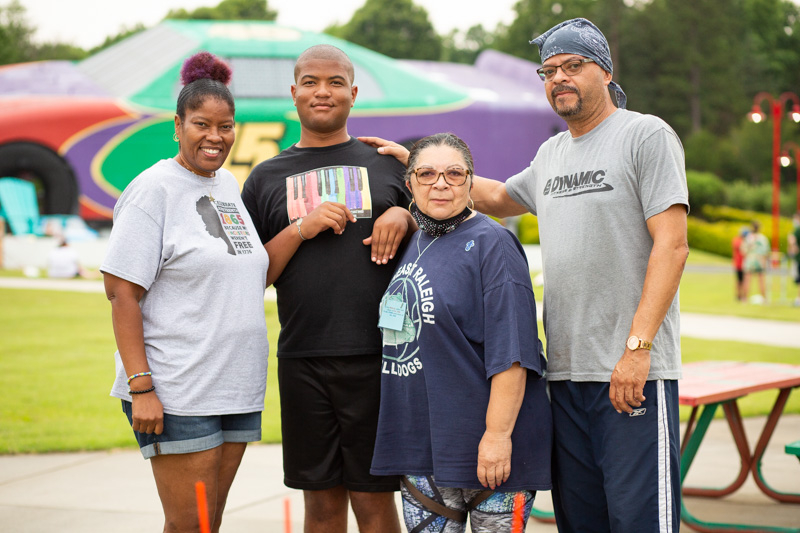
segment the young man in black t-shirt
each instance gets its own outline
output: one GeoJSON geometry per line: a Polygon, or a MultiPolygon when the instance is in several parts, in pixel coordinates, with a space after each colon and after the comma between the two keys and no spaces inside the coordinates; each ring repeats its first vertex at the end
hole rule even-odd
{"type": "Polygon", "coordinates": [[[292,96],[301,122],[301,141],[254,168],[243,189],[243,200],[270,255],[268,281],[276,286],[281,327],[278,346],[285,485],[305,491],[305,531],[346,531],[348,499],[362,532],[400,532],[393,492],[399,489],[398,478],[369,475],[379,408],[381,340],[377,326],[379,301],[393,273],[397,250],[405,235],[417,229],[405,207],[410,201],[403,182],[404,166],[347,135],[347,118],[357,96],[352,63],[342,51],[326,44],[307,49],[297,60],[292,96]]]}

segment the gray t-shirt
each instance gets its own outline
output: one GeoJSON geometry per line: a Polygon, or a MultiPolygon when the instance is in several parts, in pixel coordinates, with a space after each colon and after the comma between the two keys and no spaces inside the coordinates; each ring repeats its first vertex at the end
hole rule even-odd
{"type": "MultiPolygon", "coordinates": [[[[689,205],[683,150],[677,135],[665,122],[654,116],[619,109],[590,132],[574,139],[568,131],[558,134],[543,144],[529,167],[506,181],[507,191],[512,198],[538,216],[543,262],[544,288],[544,323],[548,357],[548,380],[609,381],[612,371],[624,351],[632,320],[640,300],[649,257],[653,243],[645,220],[677,204],[689,205]]],[[[653,342],[649,379],[680,379],[679,299],[677,293],[653,342]]]]}
{"type": "MultiPolygon", "coordinates": [[[[189,416],[247,413],[263,410],[267,368],[268,344],[264,310],[264,293],[269,260],[241,198],[237,181],[228,170],[218,170],[215,182],[189,172],[172,159],[166,159],[146,170],[128,185],[115,206],[113,226],[105,259],[100,270],[140,285],[147,291],[141,301],[146,354],[156,391],[166,413],[189,416]]],[[[126,372],[116,352],[116,378],[111,396],[129,400],[126,372]]]]}

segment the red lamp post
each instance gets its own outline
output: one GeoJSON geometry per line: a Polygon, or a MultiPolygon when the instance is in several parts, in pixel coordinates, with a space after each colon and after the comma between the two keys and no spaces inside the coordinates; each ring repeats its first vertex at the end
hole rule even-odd
{"type": "Polygon", "coordinates": [[[783,167],[788,167],[794,162],[797,171],[797,200],[796,204],[797,212],[800,212],[800,146],[793,142],[789,141],[783,144],[783,151],[780,158],[780,162],[783,167]],[[790,155],[790,151],[794,151],[794,161],[790,155]]]}
{"type": "Polygon", "coordinates": [[[800,122],[800,98],[792,92],[785,92],[776,99],[768,92],[760,92],[754,96],[754,102],[750,117],[753,122],[759,123],[767,118],[761,108],[762,101],[767,100],[769,104],[773,121],[772,181],[773,186],[772,213],[773,224],[772,231],[772,245],[773,267],[777,267],[779,260],[779,212],[780,190],[780,125],[786,105],[789,100],[793,101],[792,111],[788,113],[788,117],[795,122],[800,122]]]}

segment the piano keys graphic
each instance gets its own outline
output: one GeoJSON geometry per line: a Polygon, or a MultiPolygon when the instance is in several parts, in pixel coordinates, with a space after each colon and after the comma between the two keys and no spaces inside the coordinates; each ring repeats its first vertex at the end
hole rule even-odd
{"type": "Polygon", "coordinates": [[[299,218],[305,216],[325,201],[338,202],[346,205],[353,215],[357,218],[371,218],[372,214],[368,172],[366,167],[344,166],[334,166],[314,169],[286,178],[287,204],[287,211],[290,223],[299,218]]]}

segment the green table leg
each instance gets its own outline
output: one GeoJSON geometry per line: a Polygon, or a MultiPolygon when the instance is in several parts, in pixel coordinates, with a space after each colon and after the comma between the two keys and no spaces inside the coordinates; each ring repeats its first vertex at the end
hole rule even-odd
{"type": "Polygon", "coordinates": [[[555,523],[554,513],[551,511],[546,511],[537,509],[534,507],[532,507],[531,512],[531,517],[539,521],[549,523],[555,523]]]}
{"type": "MultiPolygon", "coordinates": [[[[694,530],[704,533],[774,533],[800,533],[800,528],[790,528],[708,522],[698,519],[689,512],[685,505],[685,500],[681,498],[681,520],[694,530]]],[[[704,405],[702,413],[681,457],[681,485],[682,485],[713,417],[719,403],[704,405]]]]}
{"type": "MultiPolygon", "coordinates": [[[[741,460],[738,476],[729,486],[721,488],[702,488],[683,485],[682,492],[684,496],[720,497],[731,494],[740,488],[745,482],[751,470],[751,456],[742,419],[735,399],[719,403],[723,409],[741,460]]],[[[691,438],[690,426],[687,425],[686,434],[691,438]]],[[[682,454],[684,449],[682,446],[682,454]]]]}
{"type": "Polygon", "coordinates": [[[800,503],[800,494],[794,493],[782,492],[771,487],[764,478],[761,469],[762,459],[775,428],[783,411],[792,389],[781,389],[754,451],[752,468],[755,481],[764,494],[778,501],[795,504],[800,503]]]}

